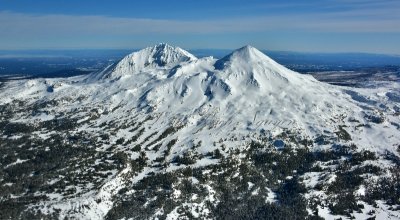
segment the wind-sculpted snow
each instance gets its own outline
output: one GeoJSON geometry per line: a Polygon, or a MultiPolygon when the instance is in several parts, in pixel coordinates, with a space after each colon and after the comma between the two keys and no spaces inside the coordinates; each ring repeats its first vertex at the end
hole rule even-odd
{"type": "MultiPolygon", "coordinates": [[[[281,155],[280,150],[287,149],[287,157],[297,157],[296,151],[307,149],[314,165],[322,163],[319,175],[328,175],[328,165],[313,157],[315,151],[328,150],[335,146],[354,146],[350,153],[355,154],[365,150],[377,155],[391,155],[395,158],[399,156],[400,133],[399,104],[391,101],[399,95],[399,85],[394,83],[385,88],[359,89],[340,87],[319,82],[311,76],[299,74],[286,68],[251,46],[245,46],[218,60],[211,57],[198,59],[183,49],[165,44],[160,44],[128,55],[118,63],[90,75],[59,79],[36,79],[7,82],[1,90],[0,99],[3,141],[16,148],[27,143],[57,143],[65,149],[86,148],[94,150],[93,157],[80,152],[81,159],[74,153],[66,154],[63,164],[47,172],[56,172],[48,184],[64,180],[64,190],[37,191],[35,195],[48,196],[38,201],[30,203],[20,209],[39,215],[93,219],[130,217],[151,218],[158,216],[173,217],[186,207],[197,207],[191,214],[200,218],[212,218],[218,216],[215,207],[225,207],[221,192],[208,170],[213,169],[228,175],[232,167],[224,170],[224,166],[249,166],[244,162],[256,160],[255,167],[247,167],[259,175],[273,175],[257,165],[259,160],[270,163],[259,157],[260,153],[251,147],[262,145],[273,147],[271,155],[281,155]],[[184,175],[186,168],[204,172],[205,179],[190,179],[199,184],[209,195],[190,200],[183,200],[181,189],[166,190],[177,201],[168,206],[161,193],[160,187],[152,178],[164,178],[173,186],[181,186],[181,180],[176,175],[184,175]],[[139,199],[145,192],[149,193],[146,203],[139,207],[139,199]],[[72,175],[80,180],[74,185],[64,177],[72,175]],[[147,206],[152,200],[164,205],[152,209],[147,206]],[[79,185],[79,189],[66,196],[63,192],[79,185]],[[100,168],[91,174],[87,173],[93,163],[100,168]],[[60,174],[63,166],[70,166],[69,174],[60,174]],[[81,168],[70,165],[77,160],[82,161],[81,168]],[[146,192],[146,181],[150,181],[147,186],[155,188],[146,192]],[[123,209],[125,201],[130,208],[123,209]]],[[[282,193],[278,186],[296,175],[288,172],[286,176],[270,176],[271,180],[254,186],[249,183],[254,195],[265,195],[266,204],[273,204],[282,197],[275,198],[272,190],[282,193]]],[[[312,180],[318,178],[309,173],[318,171],[301,166],[289,171],[312,180]]],[[[307,197],[316,196],[315,184],[307,183],[312,189],[301,195],[307,197]]],[[[393,160],[382,160],[372,162],[390,167],[393,160]]],[[[341,151],[332,150],[334,155],[349,156],[341,151]]],[[[338,211],[332,211],[331,216],[344,215],[338,211]]],[[[321,206],[315,206],[312,210],[326,210],[321,206]]],[[[19,158],[22,164],[27,163],[24,158],[19,158]]],[[[336,162],[341,159],[331,156],[336,162]]],[[[323,184],[333,184],[324,180],[323,184]]]]}
{"type": "Polygon", "coordinates": [[[165,44],[159,44],[153,47],[149,47],[134,53],[130,54],[121,60],[115,67],[112,74],[112,77],[115,77],[127,75],[136,74],[146,70],[152,70],[153,75],[158,73],[155,69],[167,69],[184,62],[196,60],[197,58],[193,55],[182,49],[165,44]]]}

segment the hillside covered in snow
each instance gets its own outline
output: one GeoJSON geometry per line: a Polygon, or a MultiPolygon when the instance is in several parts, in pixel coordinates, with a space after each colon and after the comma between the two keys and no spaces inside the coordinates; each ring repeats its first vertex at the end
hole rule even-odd
{"type": "Polygon", "coordinates": [[[286,216],[291,219],[320,218],[400,219],[400,85],[397,81],[373,88],[340,87],[320,82],[311,76],[294,72],[279,64],[254,47],[245,46],[220,59],[210,57],[198,58],[183,49],[165,44],[159,44],[128,55],[119,62],[89,75],[66,78],[20,80],[7,82],[0,87],[0,156],[0,215],[0,219],[52,218],[106,219],[266,219],[286,216]]]}

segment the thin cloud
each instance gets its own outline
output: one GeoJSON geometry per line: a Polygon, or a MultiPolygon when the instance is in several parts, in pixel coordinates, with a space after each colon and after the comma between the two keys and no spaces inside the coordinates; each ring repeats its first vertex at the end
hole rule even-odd
{"type": "Polygon", "coordinates": [[[166,34],[202,34],[236,32],[259,32],[275,30],[293,30],[308,31],[331,32],[387,32],[396,33],[400,32],[400,15],[386,11],[379,10],[375,11],[355,11],[348,12],[318,13],[302,15],[300,14],[288,14],[227,19],[211,20],[191,20],[193,21],[179,20],[107,17],[105,16],[83,16],[61,15],[36,15],[7,12],[0,12],[0,31],[2,35],[0,39],[4,37],[11,37],[24,35],[28,37],[75,35],[95,35],[100,34],[105,36],[155,33],[166,34]],[[373,18],[366,19],[369,15],[373,18]]]}
{"type": "MultiPolygon", "coordinates": [[[[234,18],[227,18],[195,20],[152,19],[142,18],[128,18],[104,16],[26,14],[7,11],[0,11],[0,49],[77,48],[113,48],[140,47],[161,41],[177,42],[180,46],[197,47],[233,48],[239,45],[249,43],[256,44],[261,48],[267,48],[279,50],[328,51],[355,51],[389,53],[399,53],[399,49],[396,43],[400,32],[400,13],[396,13],[400,7],[386,8],[382,6],[360,8],[359,6],[338,10],[313,10],[309,11],[281,10],[281,14],[268,12],[258,16],[245,16],[234,18]]],[[[283,4],[278,7],[287,7],[283,4]]],[[[324,7],[330,7],[329,3],[324,7]]]]}

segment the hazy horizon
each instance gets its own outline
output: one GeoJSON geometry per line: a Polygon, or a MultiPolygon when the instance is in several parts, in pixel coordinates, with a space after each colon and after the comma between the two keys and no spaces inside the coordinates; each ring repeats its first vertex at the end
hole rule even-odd
{"type": "MultiPolygon", "coordinates": [[[[125,51],[129,53],[132,52],[138,51],[147,47],[151,47],[155,45],[154,44],[139,48],[76,48],[49,48],[27,49],[0,49],[0,57],[6,55],[25,55],[23,54],[29,55],[36,54],[46,56],[44,55],[48,53],[73,52],[71,53],[80,52],[94,52],[98,51],[103,52],[120,52],[125,51]]],[[[396,57],[400,57],[400,53],[386,53],[372,52],[350,51],[307,51],[285,50],[274,50],[255,47],[265,53],[271,52],[274,53],[311,54],[337,55],[344,54],[349,54],[372,55],[376,55],[396,57]]],[[[233,48],[183,48],[178,45],[170,44],[170,45],[179,47],[190,52],[202,51],[229,52],[233,51],[240,48],[244,45],[233,48]]]]}

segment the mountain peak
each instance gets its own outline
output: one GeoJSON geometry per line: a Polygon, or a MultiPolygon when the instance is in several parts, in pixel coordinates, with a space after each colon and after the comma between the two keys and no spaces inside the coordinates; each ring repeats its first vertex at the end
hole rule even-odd
{"type": "Polygon", "coordinates": [[[197,59],[195,56],[184,50],[180,48],[169,45],[165,43],[160,43],[150,47],[148,47],[138,51],[132,53],[128,55],[120,61],[117,65],[114,72],[118,75],[132,74],[133,73],[139,72],[145,68],[149,67],[156,68],[161,68],[172,67],[181,63],[197,59]]]}
{"type": "Polygon", "coordinates": [[[164,66],[169,64],[172,65],[191,60],[197,59],[195,56],[184,50],[180,48],[169,45],[165,43],[159,43],[152,47],[148,47],[139,51],[135,52],[130,55],[133,59],[131,60],[137,63],[141,63],[143,61],[147,61],[147,65],[153,63],[159,66],[164,66]],[[140,58],[141,60],[136,59],[140,58]]]}
{"type": "Polygon", "coordinates": [[[220,70],[226,68],[224,67],[230,66],[236,63],[240,64],[242,66],[247,66],[256,63],[265,62],[274,65],[278,64],[269,57],[259,50],[249,45],[247,45],[240,48],[233,51],[233,52],[226,56],[216,61],[215,65],[214,65],[216,69],[220,70]]]}
{"type": "Polygon", "coordinates": [[[261,62],[265,61],[269,62],[273,61],[273,60],[257,49],[249,45],[247,45],[235,50],[231,53],[215,62],[217,63],[214,65],[216,69],[221,70],[228,66],[230,66],[233,64],[238,63],[244,66],[241,64],[261,62]]]}
{"type": "Polygon", "coordinates": [[[246,45],[240,48],[235,50],[234,52],[243,52],[250,53],[258,51],[260,51],[254,47],[250,45],[246,45]]]}
{"type": "Polygon", "coordinates": [[[174,47],[166,43],[159,43],[151,47],[144,48],[144,49],[151,48],[154,50],[161,51],[174,50],[174,47]]]}

